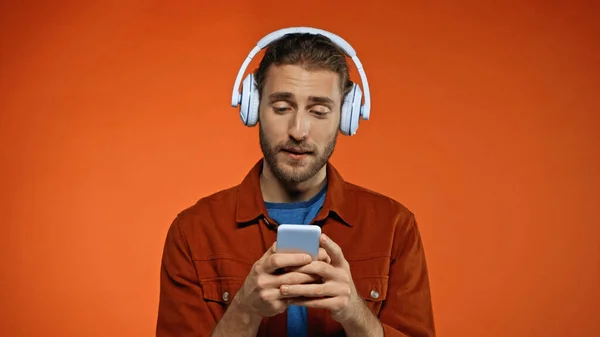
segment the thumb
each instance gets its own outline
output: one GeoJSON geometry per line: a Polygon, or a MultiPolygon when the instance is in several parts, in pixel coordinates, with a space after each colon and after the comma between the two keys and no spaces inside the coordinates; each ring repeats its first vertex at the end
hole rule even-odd
{"type": "Polygon", "coordinates": [[[274,254],[276,251],[276,240],[267,250],[264,255],[265,258],[269,256],[274,254]]]}
{"type": "Polygon", "coordinates": [[[263,254],[258,260],[257,263],[261,263],[263,262],[276,252],[276,242],[274,242],[263,254]]]}
{"type": "Polygon", "coordinates": [[[331,259],[331,264],[337,266],[344,265],[346,261],[340,246],[332,240],[326,235],[322,233],[321,240],[321,247],[323,247],[328,254],[331,259]]]}

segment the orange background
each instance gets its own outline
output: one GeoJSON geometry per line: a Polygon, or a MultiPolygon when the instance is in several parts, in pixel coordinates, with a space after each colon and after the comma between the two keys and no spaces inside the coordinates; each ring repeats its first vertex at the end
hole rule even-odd
{"type": "Polygon", "coordinates": [[[597,6],[580,2],[499,2],[495,5],[446,2],[300,2],[228,0],[202,5],[203,1],[69,2],[3,1],[0,10],[0,100],[2,264],[1,336],[153,336],[158,299],[160,257],[166,232],[175,214],[205,195],[238,183],[261,154],[256,129],[243,128],[236,109],[229,107],[231,89],[238,68],[257,40],[272,30],[293,25],[317,26],[340,34],[358,50],[372,87],[372,119],[362,123],[355,138],[342,137],[332,160],[347,179],[399,199],[418,215],[429,263],[437,328],[440,336],[600,336],[599,150],[600,34],[597,6]]]}

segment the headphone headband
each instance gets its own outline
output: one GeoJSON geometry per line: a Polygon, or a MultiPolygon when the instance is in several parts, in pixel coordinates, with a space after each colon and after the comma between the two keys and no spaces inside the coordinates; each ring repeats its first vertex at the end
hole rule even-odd
{"type": "Polygon", "coordinates": [[[359,73],[361,79],[364,95],[364,105],[361,106],[361,114],[363,119],[368,120],[370,113],[370,93],[368,81],[362,65],[353,47],[347,41],[335,34],[324,30],[310,27],[291,27],[278,30],[270,33],[259,40],[257,44],[250,52],[244,61],[237,74],[232,93],[231,106],[236,107],[241,103],[241,96],[239,90],[242,78],[250,62],[260,51],[271,43],[287,34],[294,33],[307,33],[315,35],[322,35],[328,38],[345,52],[353,61],[359,73]]]}

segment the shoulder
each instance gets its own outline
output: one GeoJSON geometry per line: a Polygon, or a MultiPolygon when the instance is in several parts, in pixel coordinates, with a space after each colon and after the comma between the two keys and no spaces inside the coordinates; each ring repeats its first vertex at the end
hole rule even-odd
{"type": "Polygon", "coordinates": [[[354,200],[355,206],[361,209],[371,209],[386,217],[393,217],[402,222],[414,218],[414,214],[405,204],[390,196],[351,182],[345,182],[346,186],[346,191],[351,199],[354,200]]]}
{"type": "Polygon", "coordinates": [[[205,223],[210,223],[234,221],[234,217],[238,196],[239,185],[235,185],[212,193],[199,198],[195,203],[181,210],[176,216],[171,227],[177,227],[183,232],[197,231],[201,229],[201,225],[205,223]]]}
{"type": "Polygon", "coordinates": [[[350,182],[346,182],[346,192],[352,202],[355,211],[354,216],[358,219],[368,222],[370,233],[374,234],[373,230],[376,228],[379,232],[394,238],[392,251],[398,253],[414,235],[418,233],[417,222],[414,213],[404,204],[398,200],[390,196],[350,182]]]}
{"type": "Polygon", "coordinates": [[[206,213],[207,211],[218,208],[225,208],[233,206],[237,200],[239,185],[235,185],[212,193],[202,197],[193,204],[179,212],[177,216],[184,217],[188,217],[206,213]]]}

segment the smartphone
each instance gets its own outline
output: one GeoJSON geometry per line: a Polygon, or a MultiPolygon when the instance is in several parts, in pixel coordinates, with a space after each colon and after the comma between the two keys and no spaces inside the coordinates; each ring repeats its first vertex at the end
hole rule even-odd
{"type": "Polygon", "coordinates": [[[321,227],[316,225],[292,224],[280,224],[277,228],[276,253],[307,253],[312,257],[313,261],[317,261],[320,244],[321,227]]]}

